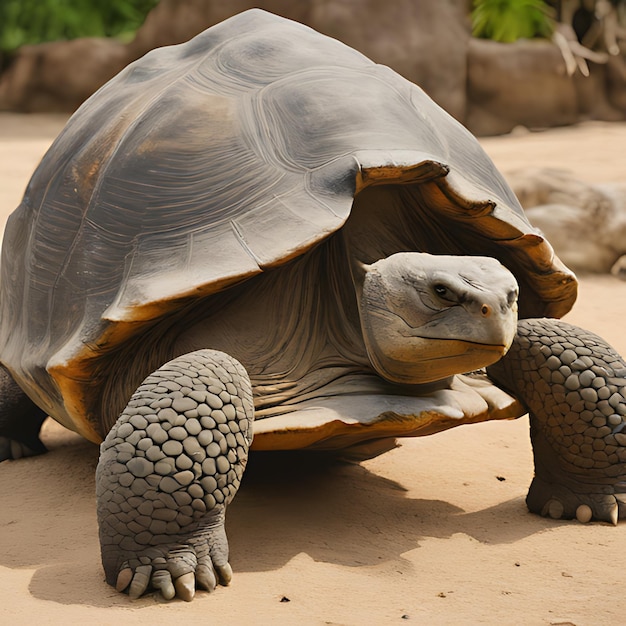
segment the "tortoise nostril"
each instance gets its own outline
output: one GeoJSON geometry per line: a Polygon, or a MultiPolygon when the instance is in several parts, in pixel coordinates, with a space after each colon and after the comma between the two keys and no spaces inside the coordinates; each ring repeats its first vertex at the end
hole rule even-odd
{"type": "Polygon", "coordinates": [[[491,306],[490,308],[487,304],[483,304],[481,308],[481,312],[482,316],[487,317],[489,317],[491,313],[491,306]]]}

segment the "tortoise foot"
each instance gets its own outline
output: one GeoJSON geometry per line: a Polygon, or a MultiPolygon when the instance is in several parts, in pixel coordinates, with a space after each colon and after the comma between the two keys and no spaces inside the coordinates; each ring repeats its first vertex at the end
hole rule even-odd
{"type": "Polygon", "coordinates": [[[527,506],[531,512],[555,519],[571,519],[575,518],[582,523],[586,523],[592,520],[598,520],[617,525],[619,519],[626,517],[626,483],[614,486],[594,486],[579,482],[574,486],[569,486],[563,482],[549,482],[537,476],[533,479],[526,500],[527,506]]]}
{"type": "Polygon", "coordinates": [[[542,515],[585,522],[595,519],[616,524],[619,518],[626,517],[626,363],[616,351],[597,335],[558,320],[557,319],[520,320],[517,336],[509,352],[501,361],[487,368],[491,377],[520,398],[529,410],[535,469],[535,476],[527,497],[529,510],[542,515]]]}
{"type": "MultiPolygon", "coordinates": [[[[610,464],[606,461],[598,461],[601,457],[595,453],[600,451],[606,454],[607,443],[603,438],[589,435],[592,439],[591,444],[582,444],[583,450],[574,455],[571,448],[567,450],[559,449],[544,433],[540,423],[532,416],[531,421],[531,435],[535,464],[535,476],[531,484],[526,500],[529,510],[542,516],[557,519],[576,519],[583,523],[593,520],[605,521],[617,525],[618,519],[626,517],[626,468],[623,462],[610,464]]],[[[626,459],[626,449],[620,446],[620,452],[610,452],[619,458],[626,459]]]]}
{"type": "Polygon", "coordinates": [[[166,601],[176,597],[186,601],[192,601],[197,587],[212,592],[218,584],[228,585],[232,577],[232,570],[228,561],[228,544],[224,524],[225,507],[217,507],[201,520],[196,530],[187,534],[172,535],[167,538],[168,542],[146,548],[137,544],[134,550],[124,551],[132,556],[122,563],[114,585],[118,591],[127,591],[131,599],[139,598],[149,589],[155,589],[166,601]]]}
{"type": "Polygon", "coordinates": [[[37,437],[37,442],[35,442],[34,449],[22,442],[8,437],[0,436],[0,461],[11,460],[38,455],[46,452],[46,448],[37,437]]]}
{"type": "Polygon", "coordinates": [[[197,587],[212,591],[217,583],[228,584],[232,574],[228,559],[228,546],[224,525],[226,508],[236,493],[245,467],[252,436],[252,398],[249,380],[243,367],[235,360],[220,352],[201,350],[178,358],[166,364],[147,378],[138,389],[102,445],[96,480],[102,561],[108,583],[136,598],[153,588],[168,600],[176,597],[191,601],[197,587]]]}

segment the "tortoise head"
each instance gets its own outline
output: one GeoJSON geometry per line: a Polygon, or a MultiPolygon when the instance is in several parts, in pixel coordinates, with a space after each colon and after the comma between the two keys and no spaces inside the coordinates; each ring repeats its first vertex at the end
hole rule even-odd
{"type": "Polygon", "coordinates": [[[419,384],[445,379],[454,374],[471,371],[496,362],[507,352],[516,332],[518,285],[512,274],[495,259],[486,257],[450,256],[402,251],[369,265],[358,264],[354,271],[363,337],[371,363],[382,377],[394,383],[419,384]]]}

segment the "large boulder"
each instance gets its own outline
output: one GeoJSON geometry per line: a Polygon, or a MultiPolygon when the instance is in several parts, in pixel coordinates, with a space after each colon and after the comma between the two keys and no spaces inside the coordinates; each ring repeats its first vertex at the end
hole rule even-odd
{"type": "Polygon", "coordinates": [[[75,110],[79,105],[111,77],[120,71],[129,61],[127,47],[114,39],[94,38],[85,38],[68,41],[60,41],[24,46],[18,50],[16,54],[0,77],[0,110],[6,110],[28,112],[66,112],[75,110]]]}
{"type": "Polygon", "coordinates": [[[391,2],[381,2],[377,0],[345,0],[341,2],[318,2],[310,17],[310,25],[320,31],[343,41],[377,62],[390,66],[406,78],[419,85],[441,106],[460,121],[465,119],[466,95],[467,52],[470,39],[465,0],[395,0],[391,2]]]}
{"type": "Polygon", "coordinates": [[[620,79],[619,70],[621,57],[613,57],[611,66],[589,63],[590,75],[586,77],[579,73],[568,75],[563,57],[558,47],[547,40],[523,40],[513,43],[500,43],[488,40],[471,39],[468,48],[468,75],[466,124],[476,135],[486,135],[507,133],[517,126],[539,128],[573,124],[584,119],[621,120],[626,118],[626,80],[620,79]]]}
{"type": "Polygon", "coordinates": [[[516,125],[531,127],[570,124],[577,120],[577,98],[574,83],[566,73],[562,57],[557,47],[545,41],[520,41],[514,44],[503,44],[488,40],[472,39],[469,47],[468,62],[468,105],[466,123],[478,135],[507,133],[516,125]]]}
{"type": "Polygon", "coordinates": [[[567,171],[548,168],[528,168],[508,173],[507,179],[521,203],[530,222],[546,236],[562,261],[571,269],[579,274],[596,273],[611,273],[626,281],[626,183],[589,184],[567,171]]]}

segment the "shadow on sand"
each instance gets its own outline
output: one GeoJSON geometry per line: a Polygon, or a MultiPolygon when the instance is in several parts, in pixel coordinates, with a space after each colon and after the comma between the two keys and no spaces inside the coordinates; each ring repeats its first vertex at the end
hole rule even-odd
{"type": "MultiPolygon", "coordinates": [[[[514,542],[545,529],[550,522],[528,515],[522,498],[516,498],[477,512],[468,513],[445,501],[408,498],[402,485],[374,473],[360,465],[342,463],[325,456],[297,453],[259,453],[252,455],[242,488],[229,509],[227,527],[231,548],[231,563],[235,572],[252,572],[278,569],[300,553],[307,553],[313,560],[351,567],[370,566],[385,562],[402,561],[402,554],[418,547],[424,538],[447,538],[457,533],[467,534],[482,542],[493,544],[514,542]],[[512,518],[519,521],[501,523],[512,518]]],[[[94,491],[94,477],[99,448],[71,434],[52,445],[48,454],[38,457],[0,464],[0,494],[3,504],[0,515],[0,565],[12,568],[36,568],[29,590],[35,597],[63,604],[82,604],[90,606],[123,605],[128,601],[105,584],[100,566],[94,491]],[[94,580],[101,580],[100,594],[94,594],[94,580]]]]}

